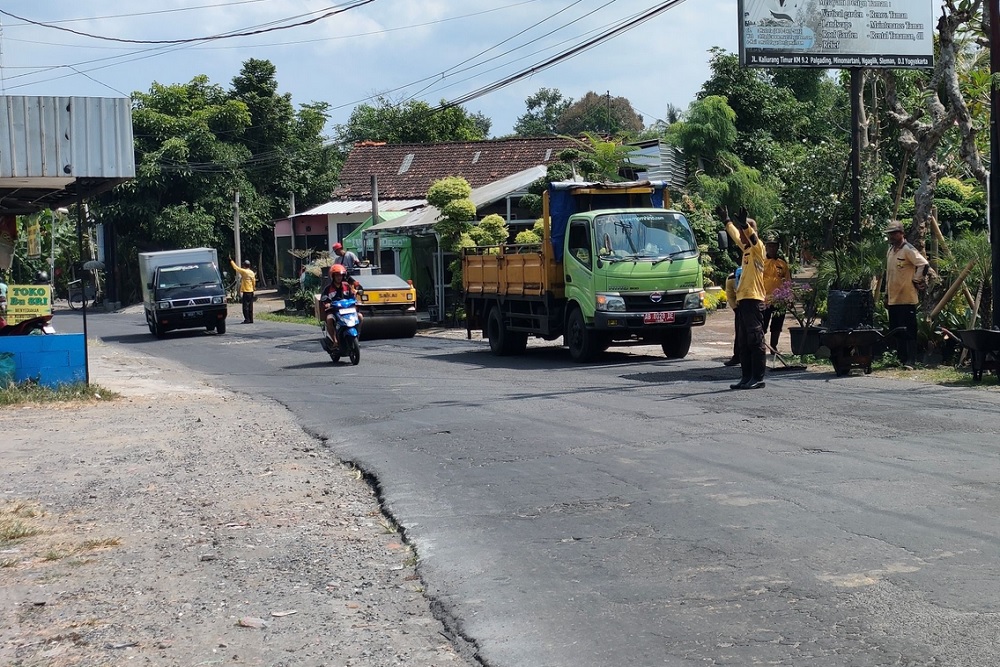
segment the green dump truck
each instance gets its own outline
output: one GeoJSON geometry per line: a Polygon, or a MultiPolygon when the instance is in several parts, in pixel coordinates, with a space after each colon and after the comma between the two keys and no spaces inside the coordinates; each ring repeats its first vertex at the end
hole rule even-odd
{"type": "Polygon", "coordinates": [[[537,245],[508,244],[465,248],[462,259],[463,283],[468,332],[480,328],[495,355],[522,354],[531,336],[553,341],[561,336],[574,361],[587,362],[611,346],[641,342],[660,345],[667,358],[684,358],[690,349],[693,327],[705,324],[703,279],[698,246],[691,226],[682,213],[664,207],[664,183],[651,181],[624,183],[553,182],[543,197],[544,242],[537,245]]]}

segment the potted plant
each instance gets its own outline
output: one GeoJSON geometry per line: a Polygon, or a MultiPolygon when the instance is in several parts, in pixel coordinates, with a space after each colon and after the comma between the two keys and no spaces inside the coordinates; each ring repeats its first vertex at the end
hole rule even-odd
{"type": "Polygon", "coordinates": [[[798,325],[788,327],[792,352],[798,355],[815,354],[819,347],[819,333],[822,329],[815,325],[819,315],[816,290],[807,282],[789,280],[785,281],[767,297],[766,304],[782,312],[791,314],[798,325]]]}

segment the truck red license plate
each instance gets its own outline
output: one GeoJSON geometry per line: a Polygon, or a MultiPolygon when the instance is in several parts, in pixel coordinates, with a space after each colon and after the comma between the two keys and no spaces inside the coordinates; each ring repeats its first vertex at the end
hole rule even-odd
{"type": "Polygon", "coordinates": [[[675,317],[675,313],[671,311],[665,311],[661,312],[649,312],[644,315],[644,323],[647,324],[670,323],[674,322],[675,317]]]}

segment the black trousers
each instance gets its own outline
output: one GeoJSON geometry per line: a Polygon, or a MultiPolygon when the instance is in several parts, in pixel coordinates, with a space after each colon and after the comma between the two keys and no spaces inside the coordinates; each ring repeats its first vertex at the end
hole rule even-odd
{"type": "Polygon", "coordinates": [[[917,328],[916,305],[900,304],[902,305],[891,305],[887,307],[889,329],[892,330],[899,327],[905,327],[906,333],[901,336],[897,335],[895,339],[896,343],[897,356],[901,364],[911,365],[916,361],[917,341],[917,328]]]}
{"type": "Polygon", "coordinates": [[[253,305],[255,298],[255,294],[252,292],[242,292],[242,309],[244,321],[252,323],[253,321],[253,305]]]}
{"type": "Polygon", "coordinates": [[[762,380],[766,369],[766,351],[764,343],[765,312],[766,308],[763,300],[743,299],[737,303],[737,317],[739,321],[737,329],[737,343],[743,379],[762,380]]]}

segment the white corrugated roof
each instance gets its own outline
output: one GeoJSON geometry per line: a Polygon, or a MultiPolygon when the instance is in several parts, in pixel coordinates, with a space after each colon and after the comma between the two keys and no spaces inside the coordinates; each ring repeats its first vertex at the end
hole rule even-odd
{"type": "MultiPolygon", "coordinates": [[[[291,217],[320,215],[343,214],[370,213],[372,208],[371,200],[338,200],[322,204],[307,211],[295,214],[291,217]]],[[[409,199],[407,200],[380,200],[378,204],[379,211],[407,211],[427,205],[426,199],[409,199]]]]}
{"type": "MultiPolygon", "coordinates": [[[[526,193],[526,189],[530,184],[547,174],[547,166],[537,166],[516,173],[483,186],[472,190],[470,198],[477,207],[484,206],[500,200],[509,195],[519,193],[526,193]]],[[[435,224],[440,215],[437,208],[428,205],[424,202],[425,207],[393,220],[388,220],[368,228],[364,233],[390,231],[404,229],[417,229],[435,224]]]]}

